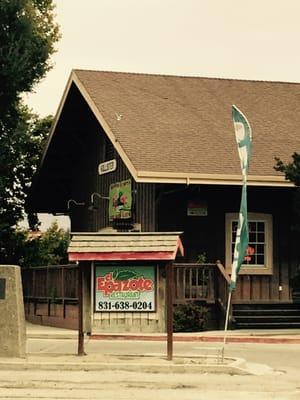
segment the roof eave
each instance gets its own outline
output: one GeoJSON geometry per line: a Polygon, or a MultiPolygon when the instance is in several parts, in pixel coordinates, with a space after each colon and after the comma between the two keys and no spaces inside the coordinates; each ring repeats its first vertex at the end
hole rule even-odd
{"type": "MultiPolygon", "coordinates": [[[[221,185],[242,185],[242,179],[241,175],[211,174],[185,173],[181,173],[148,171],[138,171],[137,174],[136,181],[142,183],[161,183],[192,184],[221,185]]],[[[285,187],[294,187],[294,183],[285,180],[284,176],[269,176],[249,175],[247,179],[247,184],[250,186],[285,187]]]]}

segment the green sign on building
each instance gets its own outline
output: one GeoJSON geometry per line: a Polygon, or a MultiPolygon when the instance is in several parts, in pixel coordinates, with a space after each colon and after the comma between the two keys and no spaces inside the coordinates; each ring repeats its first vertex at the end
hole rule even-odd
{"type": "Polygon", "coordinates": [[[110,185],[109,196],[109,220],[118,219],[126,219],[131,218],[132,201],[132,197],[131,180],[130,179],[123,181],[114,183],[110,185]]]}

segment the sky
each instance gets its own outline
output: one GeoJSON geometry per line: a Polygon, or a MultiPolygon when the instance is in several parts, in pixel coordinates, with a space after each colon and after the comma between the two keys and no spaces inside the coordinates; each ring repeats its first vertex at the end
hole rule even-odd
{"type": "Polygon", "coordinates": [[[56,20],[60,26],[62,37],[57,46],[57,52],[52,58],[53,68],[36,88],[34,93],[26,97],[28,103],[33,110],[42,116],[55,113],[71,70],[75,68],[131,72],[151,73],[262,80],[300,82],[300,21],[300,0],[62,0],[55,0],[56,8],[56,20]]]}
{"type": "MultiPolygon", "coordinates": [[[[32,109],[41,116],[55,115],[71,70],[76,68],[98,70],[183,75],[209,77],[277,81],[300,82],[300,0],[62,0],[55,0],[56,8],[56,20],[59,24],[62,37],[57,45],[57,51],[52,57],[53,68],[35,89],[34,93],[25,96],[25,100],[32,109]]],[[[43,217],[44,227],[48,226],[51,221],[48,217],[43,217]]],[[[68,225],[64,219],[64,226],[68,225]]]]}

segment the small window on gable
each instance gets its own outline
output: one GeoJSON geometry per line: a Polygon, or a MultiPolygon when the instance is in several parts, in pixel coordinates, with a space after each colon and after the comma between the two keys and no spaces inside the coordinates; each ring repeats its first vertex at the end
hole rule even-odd
{"type": "MultiPolygon", "coordinates": [[[[246,254],[245,253],[244,263],[240,271],[241,274],[272,274],[273,260],[273,238],[272,217],[270,214],[248,213],[249,242],[246,254]]],[[[230,272],[232,263],[238,222],[238,214],[227,213],[226,217],[226,269],[230,272]]]]}

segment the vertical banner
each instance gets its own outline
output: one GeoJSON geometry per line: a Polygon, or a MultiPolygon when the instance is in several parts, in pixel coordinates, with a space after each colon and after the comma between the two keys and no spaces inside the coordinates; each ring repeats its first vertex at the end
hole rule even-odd
{"type": "Polygon", "coordinates": [[[238,274],[245,257],[249,239],[248,229],[247,206],[247,177],[251,155],[252,149],[252,133],[250,125],[246,117],[234,104],[232,107],[232,117],[234,125],[236,141],[237,143],[241,167],[243,183],[240,207],[236,237],[233,258],[230,291],[235,289],[238,274]]]}
{"type": "Polygon", "coordinates": [[[247,206],[247,177],[252,149],[252,133],[250,125],[244,114],[234,105],[232,107],[232,117],[234,125],[236,139],[240,161],[242,174],[242,190],[240,208],[235,243],[232,266],[231,281],[230,280],[229,292],[225,322],[223,346],[222,351],[222,363],[224,360],[224,355],[229,316],[232,293],[236,287],[237,277],[245,256],[248,245],[249,238],[248,229],[247,206]]]}

